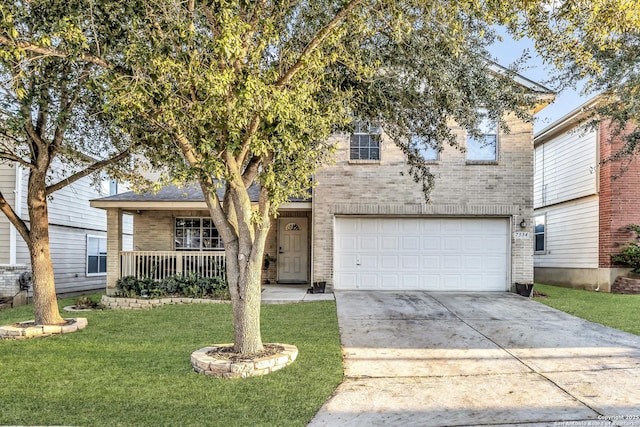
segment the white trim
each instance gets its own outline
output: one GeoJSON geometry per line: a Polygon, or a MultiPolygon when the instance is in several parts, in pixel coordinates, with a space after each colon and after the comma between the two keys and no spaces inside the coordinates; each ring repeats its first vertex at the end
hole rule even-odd
{"type": "MultiPolygon", "coordinates": [[[[18,217],[21,217],[22,211],[22,168],[19,163],[15,162],[15,188],[13,192],[14,194],[14,211],[18,217]]],[[[9,264],[14,266],[17,262],[17,236],[18,234],[16,229],[10,222],[9,249],[9,264]]]]}
{"type": "MultiPolygon", "coordinates": [[[[89,255],[88,251],[89,241],[90,238],[103,239],[106,244],[107,238],[106,236],[94,235],[87,234],[86,236],[85,257],[85,276],[87,277],[106,276],[107,272],[88,273],[89,264],[89,260],[88,259],[89,255]]],[[[99,267],[99,262],[98,265],[99,267]]]]}
{"type": "Polygon", "coordinates": [[[585,115],[585,113],[597,106],[599,100],[599,96],[593,97],[595,98],[590,99],[541,130],[535,133],[534,138],[534,146],[544,142],[548,139],[561,132],[565,126],[569,125],[573,126],[581,120],[585,115]]]}

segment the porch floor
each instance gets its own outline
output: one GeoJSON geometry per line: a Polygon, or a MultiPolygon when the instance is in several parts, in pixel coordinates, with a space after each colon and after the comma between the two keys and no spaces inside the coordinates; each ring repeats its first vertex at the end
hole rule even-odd
{"type": "Polygon", "coordinates": [[[263,304],[279,304],[284,303],[307,302],[326,300],[334,300],[334,293],[314,294],[310,294],[306,292],[310,285],[290,285],[270,284],[268,285],[263,285],[262,300],[263,304]]]}

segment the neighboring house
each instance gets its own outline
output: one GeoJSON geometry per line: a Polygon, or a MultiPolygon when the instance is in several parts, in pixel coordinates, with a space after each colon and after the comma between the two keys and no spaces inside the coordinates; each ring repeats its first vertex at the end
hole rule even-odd
{"type": "MultiPolygon", "coordinates": [[[[420,186],[409,177],[405,154],[383,134],[378,139],[370,135],[382,131],[375,126],[358,125],[353,135],[336,135],[331,138],[337,147],[335,163],[318,171],[314,177],[316,183],[310,200],[293,200],[279,209],[280,215],[273,221],[265,252],[270,267],[262,272],[264,282],[305,283],[323,281],[335,289],[379,289],[493,291],[508,291],[518,282],[533,282],[532,254],[533,184],[533,126],[510,115],[505,117],[511,132],[502,132],[496,123],[485,123],[483,140],[468,138],[464,128],[454,127],[460,145],[467,147],[466,153],[448,146],[441,152],[424,152],[437,179],[428,204],[420,186]]],[[[212,222],[199,190],[192,185],[182,189],[168,186],[155,195],[128,193],[91,201],[92,206],[106,209],[108,219],[107,292],[115,293],[115,280],[124,275],[160,277],[175,272],[215,270],[224,260],[223,244],[212,222]],[[123,250],[120,236],[122,212],[134,213],[134,251],[123,250]]],[[[552,91],[520,77],[516,80],[541,96],[539,110],[553,98],[552,91]]]]}
{"type": "Polygon", "coordinates": [[[612,140],[608,122],[604,122],[596,129],[587,130],[582,126],[588,109],[596,102],[597,98],[582,105],[535,135],[535,181],[534,188],[535,226],[534,261],[536,282],[608,291],[617,276],[629,270],[612,265],[611,255],[618,252],[623,244],[634,238],[635,234],[624,229],[628,224],[640,224],[640,162],[602,162],[616,152],[623,145],[619,139],[612,140]]]}
{"type": "MultiPolygon", "coordinates": [[[[104,289],[106,282],[106,216],[104,211],[89,206],[90,199],[117,192],[117,184],[104,179],[100,191],[95,190],[90,178],[86,177],[54,193],[49,201],[49,227],[51,251],[56,284],[57,294],[104,289]]],[[[25,242],[4,214],[0,214],[0,296],[14,296],[19,289],[15,279],[23,272],[30,271],[30,256],[25,242]]],[[[19,216],[29,225],[26,198],[27,193],[28,173],[26,169],[13,164],[1,163],[0,168],[0,190],[19,216]]],[[[125,247],[130,248],[132,239],[131,231],[132,227],[130,217],[125,219],[125,224],[123,228],[125,247]]]]}

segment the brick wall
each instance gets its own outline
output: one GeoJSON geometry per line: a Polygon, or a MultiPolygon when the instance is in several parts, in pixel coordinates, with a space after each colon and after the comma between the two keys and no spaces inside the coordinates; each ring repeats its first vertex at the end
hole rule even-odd
{"type": "MultiPolygon", "coordinates": [[[[625,230],[624,227],[630,224],[640,224],[640,160],[630,161],[626,159],[621,161],[607,162],[600,165],[599,190],[599,267],[608,268],[612,266],[610,255],[618,252],[624,244],[635,237],[635,233],[625,230]]],[[[610,125],[606,122],[601,125],[599,134],[600,154],[600,161],[603,161],[613,155],[623,146],[620,138],[612,139],[610,125]]]]}
{"type": "Polygon", "coordinates": [[[27,265],[0,265],[0,297],[14,297],[20,290],[18,279],[23,272],[30,271],[27,265]]]}
{"type": "MultiPolygon", "coordinates": [[[[436,177],[435,187],[431,194],[431,201],[427,205],[420,186],[409,177],[404,154],[390,140],[383,138],[381,145],[381,162],[373,164],[353,164],[348,161],[349,135],[334,137],[333,141],[338,144],[334,165],[324,168],[317,173],[315,178],[318,184],[313,193],[313,222],[314,232],[313,281],[323,280],[333,284],[333,223],[335,214],[413,215],[424,216],[499,216],[512,218],[513,231],[520,230],[517,224],[524,218],[528,224],[532,224],[533,166],[533,144],[532,125],[513,117],[507,117],[510,133],[501,133],[499,137],[499,159],[497,164],[467,164],[465,154],[456,148],[447,146],[441,154],[441,160],[430,168],[436,177]]],[[[533,282],[532,244],[530,240],[512,240],[511,278],[513,282],[533,282]]],[[[465,132],[456,128],[459,143],[464,146],[465,132]]]]}

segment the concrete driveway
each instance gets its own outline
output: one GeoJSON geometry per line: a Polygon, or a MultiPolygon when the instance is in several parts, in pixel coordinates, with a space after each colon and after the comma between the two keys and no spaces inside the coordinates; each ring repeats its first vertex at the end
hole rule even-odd
{"type": "Polygon", "coordinates": [[[312,420],[309,426],[450,426],[521,425],[530,427],[547,426],[640,426],[640,337],[581,320],[514,294],[502,293],[476,294],[412,292],[335,291],[344,357],[345,380],[312,420]]]}

